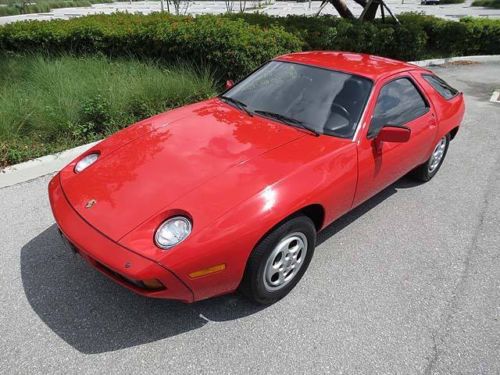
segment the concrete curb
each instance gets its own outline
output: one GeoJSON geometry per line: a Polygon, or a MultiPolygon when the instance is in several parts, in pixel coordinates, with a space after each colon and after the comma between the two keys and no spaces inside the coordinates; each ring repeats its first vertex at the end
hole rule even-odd
{"type": "MultiPolygon", "coordinates": [[[[55,154],[42,157],[5,168],[0,171],[0,188],[10,186],[37,178],[58,171],[76,157],[97,143],[97,142],[87,144],[55,154]]],[[[410,62],[415,65],[422,67],[428,67],[437,66],[449,63],[464,61],[483,62],[491,62],[500,61],[500,55],[489,55],[485,56],[467,56],[433,59],[410,62]]]]}
{"type": "Polygon", "coordinates": [[[76,157],[99,142],[93,142],[91,143],[80,146],[54,154],[45,156],[25,162],[4,168],[5,169],[0,170],[0,188],[9,186],[34,179],[45,175],[53,173],[61,169],[76,157]]]}
{"type": "Polygon", "coordinates": [[[444,58],[432,59],[416,61],[409,62],[412,64],[422,67],[429,67],[442,65],[450,63],[457,62],[469,61],[481,63],[488,62],[493,62],[500,61],[500,55],[481,55],[477,56],[464,56],[444,58]]]}

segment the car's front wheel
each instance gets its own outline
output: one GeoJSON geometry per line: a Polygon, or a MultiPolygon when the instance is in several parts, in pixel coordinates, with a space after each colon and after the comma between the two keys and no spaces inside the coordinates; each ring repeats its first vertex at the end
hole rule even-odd
{"type": "Polygon", "coordinates": [[[441,166],[443,162],[447,152],[451,138],[449,134],[448,134],[439,139],[439,140],[433,149],[432,153],[428,160],[423,164],[416,168],[412,173],[413,177],[421,181],[426,182],[430,180],[437,173],[441,166]]]}
{"type": "Polygon", "coordinates": [[[240,289],[243,294],[253,301],[260,304],[270,304],[275,302],[287,295],[299,281],[307,269],[313,255],[316,239],[316,230],[313,222],[307,216],[296,216],[284,222],[264,237],[250,255],[240,289]]]}

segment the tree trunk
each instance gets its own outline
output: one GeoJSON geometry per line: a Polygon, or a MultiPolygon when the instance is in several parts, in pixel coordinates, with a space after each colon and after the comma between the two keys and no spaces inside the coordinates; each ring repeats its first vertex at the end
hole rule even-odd
{"type": "MultiPolygon", "coordinates": [[[[383,22],[385,20],[384,7],[392,18],[399,24],[399,22],[397,18],[391,11],[383,1],[377,0],[353,0],[358,4],[364,8],[359,19],[362,21],[371,21],[375,20],[376,14],[380,5],[383,22]]],[[[319,15],[324,6],[329,3],[332,4],[342,18],[355,19],[353,14],[348,7],[345,0],[323,0],[323,1],[317,15],[319,15]]]]}
{"type": "MultiPolygon", "coordinates": [[[[354,19],[355,17],[347,6],[345,0],[328,0],[335,8],[339,14],[342,18],[354,19]]],[[[361,1],[365,1],[363,0],[358,0],[361,1]]]]}
{"type": "Polygon", "coordinates": [[[362,21],[372,21],[375,19],[379,4],[381,8],[383,6],[381,5],[380,5],[378,1],[373,1],[369,6],[364,13],[364,17],[363,17],[362,21]]]}
{"type": "Polygon", "coordinates": [[[365,7],[367,5],[367,1],[365,0],[354,0],[355,2],[363,7],[365,7]]]}

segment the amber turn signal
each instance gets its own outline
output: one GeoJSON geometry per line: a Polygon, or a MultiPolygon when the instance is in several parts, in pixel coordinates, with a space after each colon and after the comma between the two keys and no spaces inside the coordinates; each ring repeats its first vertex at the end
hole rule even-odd
{"type": "Polygon", "coordinates": [[[189,274],[190,279],[191,278],[196,278],[200,277],[217,272],[223,271],[226,267],[226,265],[224,264],[220,264],[214,266],[196,271],[189,274]]]}

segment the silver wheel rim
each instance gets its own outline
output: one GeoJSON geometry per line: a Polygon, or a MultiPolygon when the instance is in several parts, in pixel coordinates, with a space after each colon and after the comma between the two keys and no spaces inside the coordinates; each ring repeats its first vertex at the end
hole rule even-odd
{"type": "Polygon", "coordinates": [[[440,140],[435,147],[433,152],[429,163],[428,170],[431,173],[439,166],[443,158],[446,147],[447,140],[446,136],[440,139],[440,140]]]}
{"type": "Polygon", "coordinates": [[[282,239],[273,250],[267,259],[264,271],[263,278],[265,288],[269,291],[275,291],[283,288],[293,280],[303,265],[307,254],[308,242],[306,236],[300,232],[293,232],[282,239]]]}

